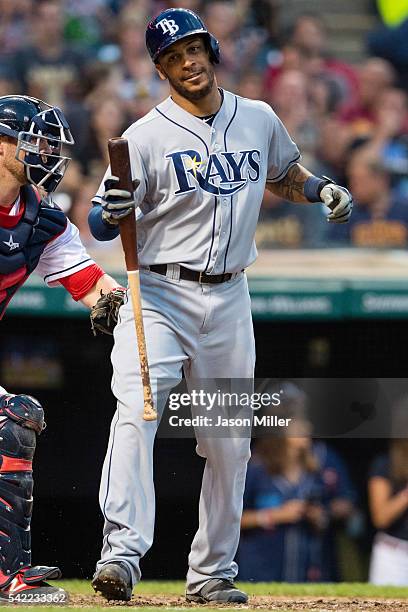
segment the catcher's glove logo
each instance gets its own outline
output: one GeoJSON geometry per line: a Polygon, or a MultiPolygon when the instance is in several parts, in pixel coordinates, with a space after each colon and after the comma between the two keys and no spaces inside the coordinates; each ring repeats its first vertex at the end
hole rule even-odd
{"type": "Polygon", "coordinates": [[[124,288],[116,288],[107,294],[103,294],[101,290],[101,296],[96,303],[91,309],[90,315],[91,327],[93,334],[96,336],[98,332],[111,335],[118,321],[119,308],[123,305],[126,292],[124,288]]]}

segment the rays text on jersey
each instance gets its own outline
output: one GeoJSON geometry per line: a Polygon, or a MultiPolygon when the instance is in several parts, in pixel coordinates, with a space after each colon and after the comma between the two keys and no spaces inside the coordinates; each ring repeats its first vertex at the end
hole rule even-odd
{"type": "Polygon", "coordinates": [[[258,181],[260,174],[260,150],[253,149],[236,152],[211,153],[207,161],[202,160],[200,153],[194,150],[187,150],[171,153],[165,157],[171,160],[178,181],[179,189],[174,193],[177,195],[195,190],[198,186],[207,192],[216,195],[232,195],[244,187],[248,181],[254,182],[258,181]]]}

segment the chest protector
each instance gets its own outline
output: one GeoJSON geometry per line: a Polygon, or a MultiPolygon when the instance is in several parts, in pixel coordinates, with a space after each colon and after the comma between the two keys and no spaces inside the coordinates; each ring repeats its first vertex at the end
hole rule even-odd
{"type": "Polygon", "coordinates": [[[0,228],[0,319],[2,318],[9,302],[18,289],[35,269],[45,248],[50,241],[62,233],[66,229],[67,221],[64,212],[51,203],[41,200],[34,188],[30,186],[24,186],[21,191],[21,196],[25,204],[24,214],[16,226],[12,228],[0,228]]]}

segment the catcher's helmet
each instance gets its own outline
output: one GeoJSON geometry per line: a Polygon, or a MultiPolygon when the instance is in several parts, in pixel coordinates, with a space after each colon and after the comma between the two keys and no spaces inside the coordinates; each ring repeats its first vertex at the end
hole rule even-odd
{"type": "Polygon", "coordinates": [[[59,108],[51,106],[40,100],[28,96],[14,95],[0,96],[0,134],[17,139],[16,158],[24,164],[27,181],[50,192],[54,191],[63,177],[70,159],[61,155],[61,148],[63,144],[74,144],[67,120],[59,108]],[[18,156],[20,151],[25,151],[23,159],[18,156]]]}
{"type": "Polygon", "coordinates": [[[215,63],[219,63],[220,53],[219,44],[217,40],[207,29],[205,25],[199,16],[189,9],[177,8],[171,8],[163,11],[155,18],[150,21],[146,30],[146,45],[153,62],[157,61],[159,55],[172,44],[188,36],[196,34],[202,34],[208,43],[211,61],[215,63]]]}

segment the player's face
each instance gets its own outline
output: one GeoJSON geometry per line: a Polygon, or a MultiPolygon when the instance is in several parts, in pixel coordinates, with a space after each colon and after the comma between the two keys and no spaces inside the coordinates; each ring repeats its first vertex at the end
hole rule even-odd
{"type": "Polygon", "coordinates": [[[209,58],[209,54],[202,36],[193,36],[173,44],[160,56],[159,62],[156,66],[160,76],[163,79],[168,79],[171,87],[180,95],[190,101],[197,101],[207,96],[211,91],[214,85],[214,70],[209,58]]]}
{"type": "MultiPolygon", "coordinates": [[[[16,157],[16,149],[17,145],[16,141],[7,139],[8,140],[2,140],[1,144],[2,150],[2,165],[4,170],[6,170],[21,186],[27,182],[24,166],[16,157]]],[[[20,152],[20,155],[24,156],[24,152],[20,152]]]]}
{"type": "Polygon", "coordinates": [[[58,144],[55,149],[54,151],[48,140],[44,138],[40,138],[38,142],[40,155],[41,156],[41,160],[44,165],[47,165],[49,159],[49,155],[55,154],[55,153],[59,154],[60,152],[60,148],[58,144]]]}

